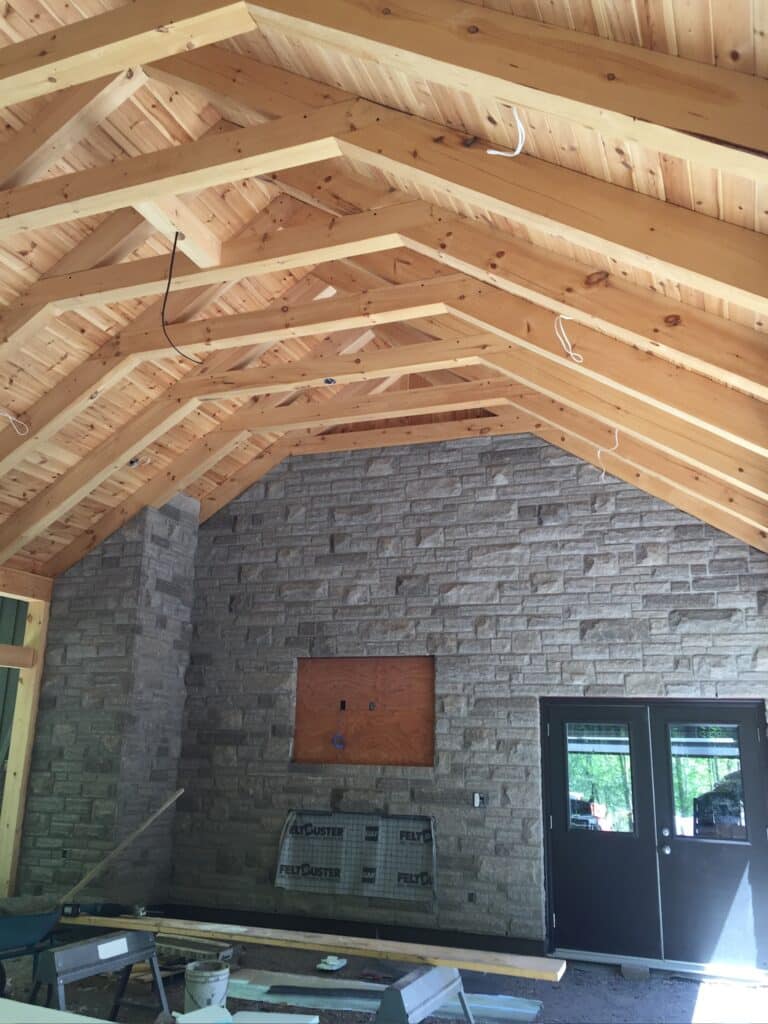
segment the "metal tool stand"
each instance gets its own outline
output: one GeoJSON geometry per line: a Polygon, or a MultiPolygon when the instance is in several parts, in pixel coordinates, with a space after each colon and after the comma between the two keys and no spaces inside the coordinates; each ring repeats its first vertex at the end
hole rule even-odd
{"type": "Polygon", "coordinates": [[[45,1005],[50,1004],[52,991],[55,985],[59,1010],[66,1010],[65,986],[72,982],[104,973],[120,972],[109,1019],[115,1021],[121,1006],[133,1006],[154,1009],[158,1007],[167,1014],[169,1009],[158,964],[154,935],[150,932],[120,931],[74,943],[51,948],[40,953],[35,972],[30,1002],[34,1003],[41,984],[48,984],[48,998],[45,1005]],[[149,963],[158,997],[157,1005],[127,1001],[124,997],[132,966],[145,961],[149,963]]]}
{"type": "Polygon", "coordinates": [[[456,994],[462,1008],[467,1024],[474,1024],[474,1020],[467,1002],[460,973],[457,968],[433,967],[426,966],[409,973],[384,991],[374,1024],[418,1024],[437,1010],[450,998],[456,994]]]}

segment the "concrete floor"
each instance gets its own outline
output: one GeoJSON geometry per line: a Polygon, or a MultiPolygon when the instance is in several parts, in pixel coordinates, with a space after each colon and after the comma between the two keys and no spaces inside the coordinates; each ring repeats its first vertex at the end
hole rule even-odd
{"type": "MultiPolygon", "coordinates": [[[[469,991],[495,992],[541,1000],[543,1007],[537,1024],[768,1024],[768,988],[730,982],[690,980],[654,971],[648,980],[626,981],[615,968],[571,962],[562,982],[555,984],[489,975],[466,974],[465,985],[469,991]]],[[[241,962],[246,967],[312,974],[319,955],[308,951],[249,949],[241,962]]],[[[87,1015],[106,1016],[110,1005],[112,979],[95,978],[68,987],[68,1009],[87,1015]]],[[[359,978],[364,970],[397,977],[409,969],[408,965],[351,958],[347,967],[336,977],[359,978]]],[[[8,961],[9,998],[27,1000],[29,988],[29,962],[8,961]]],[[[372,1024],[372,1017],[362,1014],[321,1012],[321,1024],[372,1024]]],[[[119,1018],[132,1024],[152,1024],[157,1012],[126,1008],[119,1018]]],[[[183,976],[167,984],[167,995],[172,1009],[183,1009],[183,976]]],[[[147,1002],[150,995],[149,986],[135,983],[129,986],[129,998],[147,1002]]],[[[258,1008],[254,1005],[230,1001],[230,1010],[258,1008]]]]}

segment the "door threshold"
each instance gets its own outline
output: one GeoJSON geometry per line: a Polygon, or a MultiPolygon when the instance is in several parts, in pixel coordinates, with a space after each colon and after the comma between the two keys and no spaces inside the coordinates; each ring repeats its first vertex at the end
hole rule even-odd
{"type": "Polygon", "coordinates": [[[560,948],[556,948],[550,955],[561,959],[616,965],[629,964],[650,969],[715,979],[744,982],[753,984],[768,985],[768,971],[762,971],[756,968],[740,967],[733,965],[713,963],[706,964],[630,956],[560,948]]]}

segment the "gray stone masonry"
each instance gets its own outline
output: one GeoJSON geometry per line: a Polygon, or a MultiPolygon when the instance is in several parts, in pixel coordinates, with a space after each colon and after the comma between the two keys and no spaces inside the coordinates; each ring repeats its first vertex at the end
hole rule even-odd
{"type": "MultiPolygon", "coordinates": [[[[184,676],[188,662],[198,518],[198,502],[182,496],[159,511],[148,509],[55,582],[45,670],[24,829],[18,891],[59,896],[176,789],[184,696],[184,676]]],[[[171,867],[172,812],[168,812],[121,858],[118,868],[92,884],[91,892],[127,902],[166,900],[171,867]]]]}
{"type": "MultiPolygon", "coordinates": [[[[180,780],[188,789],[175,820],[173,897],[179,902],[415,925],[538,939],[544,935],[539,697],[553,695],[600,697],[765,697],[768,693],[768,560],[766,556],[611,477],[529,436],[291,459],[203,526],[198,545],[193,637],[180,780]],[[436,656],[436,760],[434,768],[316,767],[291,763],[296,661],[301,656],[426,655],[436,656]],[[271,884],[284,813],[291,807],[434,814],[437,821],[440,896],[437,907],[287,894],[271,884]],[[487,793],[488,807],[476,811],[470,804],[474,789],[487,793]]],[[[67,715],[46,724],[70,731],[74,740],[78,727],[67,715]]],[[[94,688],[78,684],[76,704],[89,700],[94,688]]]]}

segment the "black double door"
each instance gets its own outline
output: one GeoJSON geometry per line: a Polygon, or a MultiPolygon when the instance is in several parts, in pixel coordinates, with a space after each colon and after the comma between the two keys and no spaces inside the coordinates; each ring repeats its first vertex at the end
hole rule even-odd
{"type": "Polygon", "coordinates": [[[543,702],[543,716],[550,935],[553,949],[732,967],[768,969],[768,823],[765,706],[756,702],[619,702],[552,700],[543,702]]]}

